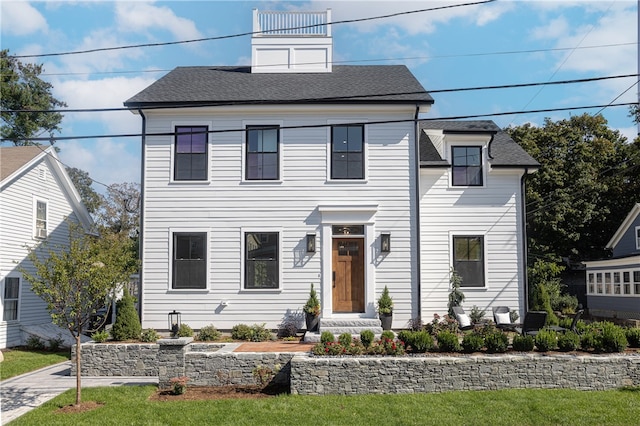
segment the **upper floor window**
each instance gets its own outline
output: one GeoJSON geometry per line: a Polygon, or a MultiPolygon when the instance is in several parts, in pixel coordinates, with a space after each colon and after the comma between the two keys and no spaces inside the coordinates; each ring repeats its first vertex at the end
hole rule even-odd
{"type": "Polygon", "coordinates": [[[18,319],[18,313],[20,286],[20,278],[16,277],[7,277],[4,279],[3,302],[4,309],[3,312],[3,321],[10,321],[18,319]]]}
{"type": "Polygon", "coordinates": [[[484,256],[484,237],[480,236],[453,236],[454,253],[453,266],[456,272],[461,276],[462,280],[461,287],[484,287],[485,283],[484,256]]]}
{"type": "Polygon", "coordinates": [[[635,230],[636,250],[640,250],[640,226],[639,226],[635,228],[635,230]]]}
{"type": "Polygon", "coordinates": [[[207,152],[208,126],[176,126],[174,173],[174,180],[207,180],[207,152]]]}
{"type": "Polygon", "coordinates": [[[482,156],[482,148],[479,146],[452,146],[452,186],[483,186],[482,156]]]}
{"type": "Polygon", "coordinates": [[[206,289],[206,253],[206,233],[173,233],[173,270],[172,289],[206,289]]]}
{"type": "Polygon", "coordinates": [[[331,179],[364,179],[364,125],[335,125],[332,128],[331,172],[331,179]]]}
{"type": "Polygon", "coordinates": [[[279,288],[279,243],[278,245],[279,235],[277,232],[246,232],[245,237],[245,289],[275,289],[279,288]]]}
{"type": "Polygon", "coordinates": [[[47,238],[47,203],[43,201],[36,201],[35,224],[35,236],[38,238],[47,238]]]}
{"type": "Polygon", "coordinates": [[[279,128],[276,126],[247,126],[247,133],[246,138],[247,142],[246,155],[246,180],[279,180],[279,128]]]}

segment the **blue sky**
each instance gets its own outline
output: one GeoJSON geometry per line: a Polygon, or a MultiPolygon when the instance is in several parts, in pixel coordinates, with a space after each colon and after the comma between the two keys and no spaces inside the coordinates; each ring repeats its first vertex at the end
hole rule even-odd
{"type": "MultiPolygon", "coordinates": [[[[636,0],[562,1],[505,1],[412,14],[366,22],[333,26],[334,61],[347,64],[406,64],[427,90],[433,90],[566,80],[637,73],[638,61],[637,4],[636,0]]],[[[334,22],[467,2],[461,1],[201,1],[5,1],[1,3],[1,47],[17,55],[43,54],[146,43],[170,42],[250,32],[252,28],[252,10],[324,10],[331,7],[334,22]]],[[[52,83],[54,95],[72,108],[120,108],[123,102],[177,66],[202,65],[250,65],[250,38],[246,36],[223,40],[75,55],[26,58],[21,61],[43,63],[46,72],[40,77],[52,83]]],[[[637,77],[586,83],[511,89],[434,93],[435,103],[428,118],[607,104],[637,101],[637,77]]],[[[105,184],[140,181],[140,144],[139,137],[57,141],[63,163],[88,171],[95,180],[105,184]]],[[[140,118],[127,112],[104,112],[100,113],[65,113],[61,136],[140,133],[140,118]]],[[[546,117],[556,120],[585,112],[596,113],[598,109],[491,117],[501,127],[529,123],[540,126],[546,117]]],[[[610,107],[601,111],[611,126],[631,139],[637,135],[637,128],[628,116],[628,107],[610,107]]],[[[95,189],[102,192],[104,188],[96,183],[95,189]]]]}

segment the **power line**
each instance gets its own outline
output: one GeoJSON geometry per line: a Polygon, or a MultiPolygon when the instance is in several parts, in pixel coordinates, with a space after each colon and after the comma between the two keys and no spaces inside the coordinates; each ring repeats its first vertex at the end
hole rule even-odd
{"type": "MultiPolygon", "coordinates": [[[[9,57],[20,59],[25,58],[46,57],[72,55],[119,50],[146,47],[155,47],[210,41],[235,38],[259,34],[264,33],[261,31],[253,31],[228,35],[187,40],[169,42],[149,43],[111,47],[90,49],[75,51],[52,53],[25,55],[13,55],[9,57]]],[[[441,6],[430,8],[420,9],[375,16],[371,17],[337,21],[329,23],[315,24],[292,27],[273,29],[266,32],[297,30],[313,28],[331,25],[354,23],[395,17],[400,16],[440,10],[484,4],[493,2],[497,0],[485,0],[481,1],[460,4],[441,6]]]]}

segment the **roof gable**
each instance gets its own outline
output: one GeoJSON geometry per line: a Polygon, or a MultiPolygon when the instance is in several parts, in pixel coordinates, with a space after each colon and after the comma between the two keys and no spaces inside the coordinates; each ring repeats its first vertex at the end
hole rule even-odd
{"type": "Polygon", "coordinates": [[[15,146],[13,147],[0,147],[0,182],[4,182],[7,178],[34,160],[39,156],[45,155],[46,146],[15,146]]]}
{"type": "Polygon", "coordinates": [[[612,250],[620,241],[634,223],[636,219],[640,214],[640,203],[636,203],[627,216],[623,221],[609,242],[606,247],[612,250]]]}

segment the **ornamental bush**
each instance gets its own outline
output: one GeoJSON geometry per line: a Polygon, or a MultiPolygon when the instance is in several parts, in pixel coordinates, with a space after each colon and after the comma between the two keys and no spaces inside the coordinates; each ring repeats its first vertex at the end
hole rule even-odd
{"type": "Polygon", "coordinates": [[[580,346],[580,336],[576,333],[572,331],[568,331],[558,336],[557,344],[560,351],[565,351],[565,352],[577,350],[580,346]]]}
{"type": "Polygon", "coordinates": [[[507,335],[503,332],[499,330],[488,332],[485,336],[485,345],[488,353],[503,353],[507,351],[508,347],[508,339],[507,335]]]}
{"type": "Polygon", "coordinates": [[[457,334],[447,330],[443,330],[437,334],[438,347],[440,352],[459,352],[461,349],[459,341],[457,334]]]}
{"type": "Polygon", "coordinates": [[[184,323],[182,323],[179,328],[177,335],[179,337],[190,337],[194,336],[194,330],[188,324],[184,323]]]}
{"type": "Polygon", "coordinates": [[[595,350],[598,351],[610,353],[623,351],[628,347],[628,342],[623,328],[610,322],[605,321],[601,323],[601,333],[597,336],[595,350]]]}
{"type": "Polygon", "coordinates": [[[97,343],[102,343],[106,341],[109,337],[109,332],[104,330],[95,332],[91,335],[91,339],[97,343]]]}
{"type": "Polygon", "coordinates": [[[332,332],[327,331],[323,331],[321,334],[320,342],[323,343],[335,342],[335,337],[332,332]]]}
{"type": "Polygon", "coordinates": [[[375,334],[370,330],[363,330],[360,334],[360,340],[362,344],[365,348],[369,348],[373,342],[375,338],[375,334]]]}
{"type": "Polygon", "coordinates": [[[202,327],[197,335],[197,339],[201,341],[214,341],[220,339],[222,333],[213,325],[207,325],[209,326],[202,327]]]}
{"type": "Polygon", "coordinates": [[[533,336],[529,335],[524,336],[519,334],[514,336],[512,342],[512,346],[515,351],[521,351],[526,352],[533,351],[535,345],[533,336]]]}
{"type": "Polygon", "coordinates": [[[418,331],[413,333],[411,337],[411,346],[415,352],[420,353],[424,353],[434,348],[434,344],[433,337],[429,333],[425,331],[418,331]]]}
{"type": "Polygon", "coordinates": [[[461,346],[464,352],[468,353],[477,352],[481,350],[484,347],[485,343],[484,337],[478,332],[472,331],[472,332],[465,334],[463,338],[461,346]]]}
{"type": "Polygon", "coordinates": [[[395,335],[393,331],[389,330],[386,330],[381,333],[381,339],[388,339],[393,340],[395,337],[395,335]]]}
{"type": "Polygon", "coordinates": [[[150,328],[143,330],[141,334],[141,338],[140,338],[142,342],[151,343],[155,343],[160,337],[156,330],[151,328],[150,328]]]}
{"type": "Polygon", "coordinates": [[[544,352],[557,349],[557,341],[558,339],[557,334],[555,331],[548,329],[543,329],[538,332],[534,339],[535,345],[539,351],[544,352]]]}
{"type": "Polygon", "coordinates": [[[116,304],[116,319],[111,329],[111,335],[114,340],[119,341],[134,339],[139,339],[142,331],[140,320],[134,303],[134,297],[130,295],[127,289],[125,287],[123,296],[116,304]]]}
{"type": "Polygon", "coordinates": [[[412,346],[412,342],[413,336],[415,332],[411,330],[402,330],[398,332],[397,337],[397,338],[405,343],[405,346],[412,346]]]}
{"type": "Polygon", "coordinates": [[[346,347],[350,346],[353,341],[352,335],[349,333],[343,333],[338,336],[338,341],[342,346],[346,347]]]}
{"type": "Polygon", "coordinates": [[[237,340],[247,340],[247,341],[251,339],[251,327],[246,324],[237,324],[232,327],[231,334],[232,339],[237,340]]]}
{"type": "Polygon", "coordinates": [[[628,328],[625,330],[625,334],[630,348],[640,348],[640,328],[635,327],[637,328],[628,328]]]}

